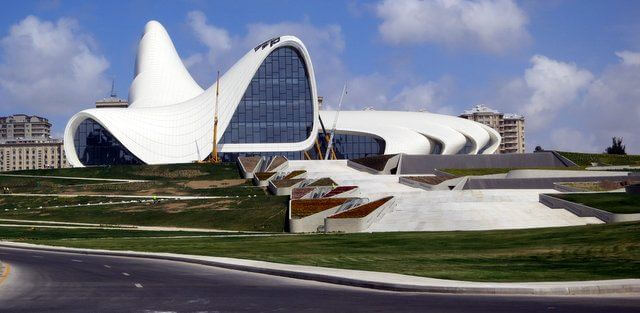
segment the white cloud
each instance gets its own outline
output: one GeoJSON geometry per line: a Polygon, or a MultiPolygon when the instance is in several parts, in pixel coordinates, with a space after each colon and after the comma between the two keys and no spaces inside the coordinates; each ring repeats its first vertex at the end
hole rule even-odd
{"type": "Polygon", "coordinates": [[[597,134],[599,142],[610,145],[610,139],[614,136],[623,137],[627,147],[627,152],[640,153],[640,140],[639,129],[640,121],[640,66],[623,57],[620,63],[608,66],[603,72],[589,87],[584,103],[585,116],[583,122],[586,129],[597,134]]]}
{"type": "Polygon", "coordinates": [[[451,83],[451,79],[446,77],[437,82],[431,81],[421,84],[403,87],[399,93],[393,98],[392,103],[398,108],[411,111],[425,110],[445,114],[450,114],[454,110],[450,107],[446,106],[443,104],[448,94],[451,83]]]}
{"type": "Polygon", "coordinates": [[[477,1],[461,0],[442,0],[430,1],[408,0],[384,0],[378,4],[376,10],[378,17],[382,19],[379,29],[383,39],[391,44],[412,43],[441,43],[451,46],[476,46],[486,51],[498,53],[515,48],[531,40],[526,28],[529,19],[513,0],[481,0],[477,1]]]}
{"type": "MultiPolygon", "coordinates": [[[[182,60],[196,78],[205,87],[214,80],[214,68],[218,68],[223,72],[236,62],[242,55],[260,43],[275,36],[292,35],[299,37],[306,46],[311,56],[316,77],[319,95],[324,97],[325,108],[336,108],[344,82],[348,83],[348,95],[344,98],[343,109],[360,109],[370,106],[379,109],[403,109],[424,108],[438,111],[442,109],[436,105],[443,99],[444,94],[445,81],[431,82],[412,82],[405,88],[397,88],[408,81],[405,79],[396,79],[374,72],[369,74],[355,75],[349,72],[342,60],[346,43],[343,37],[341,26],[333,24],[318,26],[306,19],[299,22],[287,21],[273,24],[259,23],[247,25],[247,33],[241,36],[231,36],[231,48],[224,50],[215,49],[206,44],[200,36],[195,37],[209,49],[204,53],[196,53],[182,60]],[[204,58],[204,54],[212,55],[216,54],[214,65],[213,58],[204,58]]],[[[206,17],[199,11],[197,15],[206,21],[206,17]]]]}
{"type": "Polygon", "coordinates": [[[532,66],[526,70],[523,76],[512,80],[504,86],[494,101],[501,108],[524,114],[526,118],[527,146],[541,145],[545,148],[592,152],[602,152],[610,143],[612,137],[623,137],[626,144],[628,153],[640,153],[640,137],[638,131],[640,115],[640,68],[633,59],[638,53],[627,51],[615,53],[620,57],[620,63],[608,65],[602,73],[595,75],[573,63],[565,63],[537,55],[531,58],[532,66]]]}
{"type": "Polygon", "coordinates": [[[624,51],[616,52],[615,54],[619,57],[621,58],[623,64],[630,65],[640,65],[640,52],[636,52],[628,51],[624,51]]]}
{"type": "Polygon", "coordinates": [[[228,33],[225,29],[219,28],[210,24],[207,24],[207,19],[203,12],[199,11],[192,11],[187,14],[187,22],[196,35],[199,41],[205,45],[209,50],[208,57],[210,62],[213,63],[215,56],[218,54],[231,49],[231,39],[228,33]]]}
{"type": "Polygon", "coordinates": [[[552,130],[550,144],[551,145],[544,146],[545,149],[554,149],[566,151],[583,152],[601,152],[601,150],[596,143],[595,135],[583,132],[584,131],[564,127],[552,130]]]}
{"type": "Polygon", "coordinates": [[[512,80],[503,87],[501,102],[510,101],[503,106],[526,116],[529,130],[537,130],[551,123],[560,110],[571,104],[580,97],[593,79],[593,75],[587,70],[579,68],[576,64],[563,62],[551,59],[541,55],[535,55],[530,60],[532,66],[525,70],[523,77],[512,80]]]}
{"type": "Polygon", "coordinates": [[[91,107],[97,99],[107,94],[110,84],[105,72],[109,65],[108,61],[94,50],[95,43],[90,36],[81,32],[78,23],[71,19],[62,18],[55,22],[44,21],[34,16],[30,16],[10,27],[9,34],[0,40],[2,51],[2,63],[0,63],[0,102],[4,111],[27,112],[36,112],[53,118],[65,117],[82,109],[91,107]]]}

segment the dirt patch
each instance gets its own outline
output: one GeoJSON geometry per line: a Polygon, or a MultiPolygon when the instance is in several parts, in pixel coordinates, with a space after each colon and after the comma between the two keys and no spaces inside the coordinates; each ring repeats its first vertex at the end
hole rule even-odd
{"type": "Polygon", "coordinates": [[[200,180],[190,181],[185,183],[181,183],[181,185],[194,189],[204,189],[213,188],[228,187],[242,185],[247,181],[244,179],[227,179],[225,180],[200,180]]]}

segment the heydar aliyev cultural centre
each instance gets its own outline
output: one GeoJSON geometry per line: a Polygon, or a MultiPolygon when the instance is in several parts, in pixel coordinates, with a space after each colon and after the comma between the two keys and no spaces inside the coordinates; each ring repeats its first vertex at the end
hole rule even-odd
{"type": "MultiPolygon", "coordinates": [[[[500,135],[493,129],[482,124],[452,116],[423,112],[381,111],[341,111],[335,120],[336,111],[325,111],[319,109],[316,81],[310,55],[302,41],[293,36],[279,36],[257,44],[219,78],[217,145],[222,160],[232,160],[242,155],[283,155],[291,159],[322,159],[320,144],[326,144],[324,133],[335,124],[334,150],[337,158],[350,159],[372,155],[401,153],[412,154],[490,154],[495,152],[501,141],[500,135]]],[[[205,91],[196,83],[183,64],[167,32],[161,24],[150,20],[146,25],[139,43],[135,68],[135,76],[129,90],[129,108],[91,108],[75,114],[66,125],[64,137],[64,149],[69,162],[76,167],[112,164],[151,164],[186,163],[203,160],[209,156],[213,147],[214,112],[217,82],[205,91]]]]}

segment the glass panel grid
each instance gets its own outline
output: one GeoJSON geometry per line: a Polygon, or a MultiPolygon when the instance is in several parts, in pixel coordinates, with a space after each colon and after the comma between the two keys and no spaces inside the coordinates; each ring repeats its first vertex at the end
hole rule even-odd
{"type": "Polygon", "coordinates": [[[145,164],[121,144],[112,134],[93,119],[85,119],[77,128],[74,137],[74,144],[77,156],[82,164],[87,165],[105,165],[128,164],[145,164]]]}

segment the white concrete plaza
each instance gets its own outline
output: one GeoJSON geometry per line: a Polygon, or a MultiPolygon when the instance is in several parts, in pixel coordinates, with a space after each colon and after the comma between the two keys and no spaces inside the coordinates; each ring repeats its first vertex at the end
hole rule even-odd
{"type": "Polygon", "coordinates": [[[528,228],[568,226],[602,223],[599,219],[588,217],[579,217],[563,209],[551,209],[538,202],[538,193],[554,193],[552,189],[525,189],[499,190],[495,189],[479,190],[446,190],[428,191],[400,184],[396,175],[374,175],[348,167],[345,159],[336,161],[289,161],[289,170],[306,170],[308,178],[330,177],[341,185],[358,185],[363,197],[374,199],[389,195],[396,196],[397,205],[394,211],[386,214],[381,220],[371,226],[368,230],[373,232],[394,231],[431,231],[478,230],[528,228]]]}

